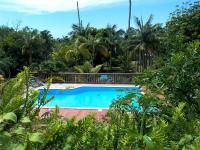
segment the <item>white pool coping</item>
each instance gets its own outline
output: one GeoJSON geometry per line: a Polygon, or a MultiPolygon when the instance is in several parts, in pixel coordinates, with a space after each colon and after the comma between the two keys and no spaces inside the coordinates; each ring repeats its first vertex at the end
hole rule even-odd
{"type": "MultiPolygon", "coordinates": [[[[50,89],[62,89],[60,90],[69,89],[73,89],[81,87],[138,87],[136,88],[140,87],[132,84],[75,84],[59,83],[55,83],[50,85],[50,89]]],[[[35,88],[38,89],[44,89],[44,86],[40,86],[42,87],[35,88]]]]}

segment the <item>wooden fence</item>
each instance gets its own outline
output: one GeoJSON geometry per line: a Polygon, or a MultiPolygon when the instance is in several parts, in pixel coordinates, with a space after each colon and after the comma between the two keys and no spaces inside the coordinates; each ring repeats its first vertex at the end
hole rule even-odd
{"type": "Polygon", "coordinates": [[[77,83],[94,84],[129,84],[133,83],[133,77],[135,77],[139,75],[141,75],[141,73],[38,73],[36,76],[43,80],[45,80],[49,78],[53,78],[53,81],[57,83],[65,82],[66,83],[77,83]]]}

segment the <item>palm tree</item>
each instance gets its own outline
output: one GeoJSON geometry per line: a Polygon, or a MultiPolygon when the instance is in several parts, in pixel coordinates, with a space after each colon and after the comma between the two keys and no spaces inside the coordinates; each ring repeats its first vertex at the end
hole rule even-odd
{"type": "Polygon", "coordinates": [[[154,53],[154,49],[155,50],[158,43],[158,38],[156,36],[156,28],[153,27],[156,27],[152,25],[153,16],[151,14],[147,21],[148,22],[144,23],[142,18],[140,19],[137,17],[135,17],[135,21],[137,28],[136,30],[135,41],[137,45],[135,49],[139,51],[142,51],[148,53],[154,53]]]}
{"type": "Polygon", "coordinates": [[[72,26],[72,30],[69,34],[72,40],[76,39],[77,37],[82,36],[87,37],[89,35],[90,29],[90,27],[91,29],[90,24],[88,24],[84,27],[81,21],[80,25],[78,24],[73,24],[72,26]]]}
{"type": "Polygon", "coordinates": [[[43,43],[42,41],[44,40],[41,38],[41,34],[36,30],[30,31],[30,29],[28,28],[23,28],[25,29],[21,32],[25,32],[23,34],[23,41],[24,43],[22,49],[22,53],[23,55],[27,55],[28,57],[27,64],[29,65],[33,64],[32,63],[33,52],[37,50],[39,44],[43,43]]]}
{"type": "Polygon", "coordinates": [[[50,31],[46,30],[40,32],[41,36],[41,37],[43,40],[43,54],[45,59],[45,61],[52,50],[53,42],[53,37],[50,33],[50,31]]]}
{"type": "Polygon", "coordinates": [[[117,32],[121,33],[119,34],[120,36],[120,40],[119,38],[118,42],[120,46],[121,55],[120,53],[119,58],[119,59],[121,63],[121,66],[125,72],[130,72],[131,70],[131,62],[134,58],[134,51],[135,43],[135,39],[132,38],[135,36],[136,32],[134,28],[130,27],[129,30],[125,31],[122,30],[117,32]]]}
{"type": "Polygon", "coordinates": [[[99,37],[91,35],[90,34],[88,38],[87,38],[80,36],[82,37],[77,38],[77,39],[76,45],[78,45],[78,49],[79,51],[82,55],[84,57],[88,60],[90,60],[91,64],[94,66],[99,63],[103,63],[101,62],[103,61],[109,57],[109,54],[107,49],[99,37]],[[97,60],[98,59],[100,60],[97,60]]]}
{"type": "Polygon", "coordinates": [[[60,61],[64,63],[68,66],[77,65],[77,64],[79,60],[79,53],[76,48],[72,45],[67,45],[63,43],[57,43],[59,44],[55,44],[54,49],[56,49],[52,52],[52,56],[51,54],[53,60],[56,61],[60,61]]]}
{"type": "Polygon", "coordinates": [[[115,25],[111,26],[109,24],[105,30],[105,33],[103,33],[107,35],[103,37],[104,39],[105,44],[109,51],[110,58],[109,60],[110,70],[112,70],[112,57],[117,55],[117,48],[119,45],[119,38],[121,33],[121,29],[120,31],[117,31],[117,26],[115,25]]]}
{"type": "MultiPolygon", "coordinates": [[[[142,62],[142,56],[144,56],[148,55],[153,56],[154,52],[157,48],[159,43],[159,40],[157,36],[156,36],[158,31],[157,30],[156,26],[153,26],[152,23],[153,17],[151,14],[146,23],[144,23],[142,18],[140,19],[137,17],[135,17],[135,21],[137,28],[135,31],[136,31],[136,33],[132,38],[136,46],[135,47],[135,52],[137,52],[139,56],[139,61],[142,62]]],[[[144,61],[144,64],[143,64],[146,69],[147,66],[146,61],[144,61]]]]}

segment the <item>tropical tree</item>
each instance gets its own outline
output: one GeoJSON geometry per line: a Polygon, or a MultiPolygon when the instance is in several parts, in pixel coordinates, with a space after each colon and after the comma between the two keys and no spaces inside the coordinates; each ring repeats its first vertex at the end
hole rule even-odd
{"type": "Polygon", "coordinates": [[[158,44],[158,40],[156,36],[156,31],[157,31],[155,27],[157,27],[152,25],[153,16],[151,14],[146,23],[145,24],[142,18],[140,19],[137,17],[135,17],[135,22],[137,27],[136,31],[136,35],[134,36],[136,45],[135,50],[137,50],[141,52],[149,53],[153,54],[156,49],[156,48],[158,44]]]}
{"type": "Polygon", "coordinates": [[[8,56],[7,58],[1,58],[0,63],[0,74],[5,75],[11,76],[10,75],[10,68],[12,64],[11,65],[11,60],[8,56]]]}
{"type": "MultiPolygon", "coordinates": [[[[29,65],[31,65],[33,60],[33,53],[39,50],[37,49],[40,48],[41,45],[39,44],[43,44],[44,40],[42,39],[40,34],[37,30],[29,31],[27,31],[31,29],[28,28],[24,28],[22,32],[24,32],[23,37],[24,44],[23,45],[22,50],[22,54],[28,56],[27,63],[29,65]]],[[[40,49],[41,51],[43,50],[41,49],[40,49]]]]}
{"type": "Polygon", "coordinates": [[[79,65],[77,64],[82,62],[78,62],[80,61],[80,54],[78,50],[72,45],[69,45],[69,46],[65,44],[61,43],[62,44],[56,44],[54,50],[51,55],[51,56],[54,61],[58,61],[62,62],[67,65],[65,66],[71,67],[75,65],[79,65]]]}
{"type": "Polygon", "coordinates": [[[19,30],[15,30],[15,29],[3,26],[1,27],[0,28],[0,55],[1,61],[7,62],[5,63],[1,63],[4,64],[0,66],[1,70],[7,68],[6,75],[4,76],[8,77],[9,75],[14,76],[21,70],[22,70],[24,65],[28,65],[32,67],[36,65],[38,69],[39,64],[45,60],[46,60],[50,53],[53,49],[53,38],[50,33],[46,30],[41,32],[35,29],[29,28],[30,27],[25,27],[19,30]]]}
{"type": "Polygon", "coordinates": [[[43,50],[43,54],[45,59],[45,61],[51,52],[52,52],[53,48],[53,44],[54,40],[53,42],[53,37],[50,32],[51,31],[45,30],[40,32],[41,36],[41,37],[43,40],[43,45],[42,43],[43,50]]]}
{"type": "Polygon", "coordinates": [[[200,1],[198,0],[193,0],[195,1],[186,2],[181,5],[177,5],[177,7],[175,11],[170,14],[170,18],[168,22],[166,24],[166,28],[165,26],[166,31],[163,48],[164,53],[165,52],[163,56],[165,56],[169,57],[169,55],[173,52],[182,51],[186,47],[188,43],[200,40],[200,21],[199,23],[200,17],[200,1]]]}
{"type": "MultiPolygon", "coordinates": [[[[11,29],[5,28],[1,28],[2,32],[1,32],[2,34],[0,38],[0,50],[1,56],[0,56],[2,60],[5,59],[9,58],[13,60],[8,62],[12,63],[11,64],[11,66],[9,67],[10,73],[9,72],[9,71],[5,74],[8,74],[15,75],[15,73],[19,71],[19,70],[16,69],[21,69],[21,65],[24,64],[25,60],[21,52],[21,50],[23,43],[22,38],[22,34],[11,29]],[[4,31],[5,30],[7,31],[4,31]]],[[[2,64],[6,65],[8,64],[4,63],[2,64]]]]}
{"type": "Polygon", "coordinates": [[[95,35],[91,35],[91,33],[88,37],[88,38],[83,37],[79,37],[77,40],[78,49],[80,53],[85,59],[90,61],[93,66],[103,63],[108,57],[109,59],[109,55],[107,47],[104,45],[100,38],[95,35]]]}
{"type": "Polygon", "coordinates": [[[0,50],[0,74],[5,76],[8,77],[10,76],[10,70],[12,66],[12,59],[11,58],[6,56],[4,51],[2,50],[0,50]]]}
{"type": "Polygon", "coordinates": [[[131,27],[129,30],[125,31],[121,30],[119,31],[121,36],[118,41],[118,42],[120,45],[120,51],[119,55],[120,54],[118,58],[119,59],[121,63],[120,63],[122,68],[124,72],[128,72],[133,71],[131,68],[131,62],[135,59],[134,54],[135,50],[134,52],[135,44],[135,39],[132,38],[136,35],[136,33],[135,29],[131,27]]]}
{"type": "MultiPolygon", "coordinates": [[[[135,46],[134,50],[136,55],[138,55],[138,59],[141,64],[142,62],[143,67],[146,68],[147,66],[147,58],[145,57],[149,56],[151,58],[155,55],[157,48],[158,50],[159,44],[159,34],[161,27],[161,25],[160,24],[152,25],[153,16],[151,14],[147,21],[145,24],[142,18],[140,19],[137,17],[135,17],[135,22],[137,27],[135,30],[135,34],[131,37],[135,46]]],[[[152,59],[148,60],[151,61],[152,59]]]]}
{"type": "Polygon", "coordinates": [[[72,30],[69,34],[72,40],[77,40],[75,39],[79,36],[87,37],[89,35],[90,29],[90,24],[87,24],[85,28],[82,23],[82,21],[80,25],[79,24],[77,25],[78,24],[73,24],[72,26],[72,30]]]}
{"type": "Polygon", "coordinates": [[[117,30],[117,26],[115,25],[112,26],[108,25],[107,26],[105,29],[100,29],[98,32],[97,37],[100,37],[107,48],[109,52],[109,60],[110,70],[112,70],[112,60],[118,56],[119,54],[119,50],[120,44],[119,42],[121,37],[120,36],[122,32],[121,30],[117,30]]]}
{"type": "Polygon", "coordinates": [[[8,36],[9,33],[14,32],[14,29],[6,26],[0,26],[0,39],[1,41],[8,36]]]}

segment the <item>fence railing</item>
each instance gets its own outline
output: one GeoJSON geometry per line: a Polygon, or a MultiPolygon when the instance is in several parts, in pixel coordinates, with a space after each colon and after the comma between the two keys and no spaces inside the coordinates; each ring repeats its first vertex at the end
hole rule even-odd
{"type": "Polygon", "coordinates": [[[53,78],[53,81],[59,83],[63,82],[68,83],[76,83],[93,84],[129,84],[133,83],[133,77],[135,77],[139,75],[141,75],[141,73],[40,73],[36,75],[41,79],[45,80],[49,78],[53,78]],[[61,78],[63,80],[60,80],[61,78]],[[58,79],[59,77],[60,79],[58,79]]]}

